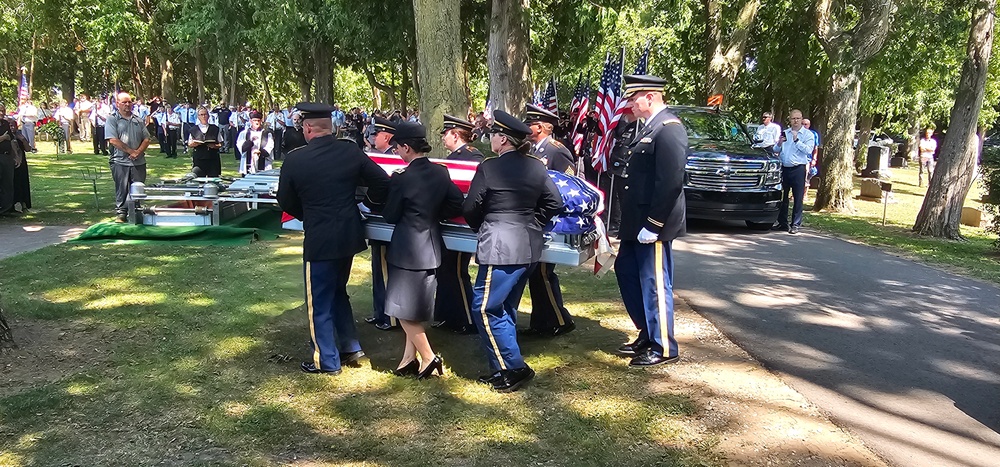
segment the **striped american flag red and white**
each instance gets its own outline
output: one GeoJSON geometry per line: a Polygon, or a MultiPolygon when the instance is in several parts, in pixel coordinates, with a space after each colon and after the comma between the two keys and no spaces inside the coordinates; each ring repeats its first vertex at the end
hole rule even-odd
{"type": "Polygon", "coordinates": [[[574,154],[580,154],[584,137],[581,126],[586,118],[586,115],[589,109],[589,99],[590,93],[589,76],[586,84],[582,81],[582,73],[578,78],[577,84],[574,90],[574,95],[570,109],[571,114],[576,113],[571,132],[574,149],[574,154]]]}
{"type": "Polygon", "coordinates": [[[598,113],[598,134],[593,143],[592,152],[592,165],[598,173],[606,171],[608,166],[608,154],[612,146],[613,131],[624,110],[624,101],[621,97],[621,88],[623,72],[624,54],[624,46],[617,61],[612,61],[609,54],[606,59],[597,93],[595,104],[595,109],[598,113]]]}
{"type": "Polygon", "coordinates": [[[22,73],[18,97],[19,105],[24,105],[30,97],[27,78],[26,74],[22,73]]]}
{"type": "Polygon", "coordinates": [[[557,113],[558,109],[556,86],[554,78],[553,76],[549,81],[542,97],[542,101],[541,106],[550,112],[557,113]]]}

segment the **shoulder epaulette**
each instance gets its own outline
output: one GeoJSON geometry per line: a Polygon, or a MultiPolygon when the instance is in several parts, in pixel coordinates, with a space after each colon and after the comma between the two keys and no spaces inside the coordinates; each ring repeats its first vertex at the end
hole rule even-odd
{"type": "Polygon", "coordinates": [[[306,145],[304,145],[292,149],[285,152],[286,155],[292,154],[294,152],[306,147],[306,145]]]}
{"type": "Polygon", "coordinates": [[[406,170],[406,168],[398,168],[393,171],[393,174],[403,174],[406,170]]]}
{"type": "Polygon", "coordinates": [[[533,154],[527,154],[527,157],[529,157],[537,160],[541,162],[542,160],[541,158],[536,156],[533,154]]]}
{"type": "Polygon", "coordinates": [[[553,139],[552,138],[551,142],[555,147],[559,147],[560,148],[565,146],[558,140],[554,139],[553,139]]]}
{"type": "Polygon", "coordinates": [[[665,119],[662,123],[664,126],[671,123],[682,124],[682,122],[677,118],[667,118],[669,119],[665,119]]]}

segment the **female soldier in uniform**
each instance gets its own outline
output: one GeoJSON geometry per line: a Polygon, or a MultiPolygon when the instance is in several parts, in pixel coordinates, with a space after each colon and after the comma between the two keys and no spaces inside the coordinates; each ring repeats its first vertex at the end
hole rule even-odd
{"type": "Polygon", "coordinates": [[[478,167],[463,207],[463,212],[468,224],[478,235],[476,258],[480,266],[474,288],[473,313],[490,364],[491,374],[481,377],[480,381],[501,392],[515,391],[535,375],[524,361],[516,339],[515,317],[516,308],[527,280],[527,272],[540,257],[543,244],[543,226],[562,209],[563,205],[559,191],[548,175],[544,166],[526,153],[531,144],[524,139],[532,132],[523,122],[503,111],[496,111],[490,137],[491,149],[501,156],[483,162],[478,167]]]}
{"type": "Polygon", "coordinates": [[[434,308],[434,297],[437,284],[435,271],[440,265],[444,246],[440,231],[440,221],[457,216],[461,212],[463,197],[461,192],[451,180],[447,168],[431,162],[425,155],[432,149],[426,140],[426,131],[420,124],[399,122],[392,140],[397,146],[397,154],[409,165],[391,177],[387,202],[382,212],[384,220],[395,225],[386,256],[387,274],[385,313],[398,319],[406,335],[403,357],[395,372],[398,375],[416,375],[418,379],[429,377],[436,371],[439,375],[443,374],[442,358],[433,353],[422,323],[431,320],[434,308]]]}

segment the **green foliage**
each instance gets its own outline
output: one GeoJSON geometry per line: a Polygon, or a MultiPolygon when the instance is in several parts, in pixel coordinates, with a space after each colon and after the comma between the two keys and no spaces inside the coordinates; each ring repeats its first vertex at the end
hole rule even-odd
{"type": "MultiPolygon", "coordinates": [[[[985,189],[982,197],[983,205],[983,210],[987,213],[989,218],[993,220],[986,230],[994,234],[1000,235],[1000,222],[996,221],[1000,218],[1000,146],[987,146],[983,148],[982,157],[982,163],[980,167],[982,178],[981,182],[985,189]]],[[[993,244],[998,249],[1000,249],[1000,237],[993,244]]]]}

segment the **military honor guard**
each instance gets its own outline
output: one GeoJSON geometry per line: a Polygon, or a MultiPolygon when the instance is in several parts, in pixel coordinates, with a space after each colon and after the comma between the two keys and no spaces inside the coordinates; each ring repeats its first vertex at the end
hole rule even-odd
{"type": "Polygon", "coordinates": [[[364,229],[355,196],[359,183],[367,187],[367,199],[374,203],[383,203],[387,194],[389,180],[385,172],[355,145],[337,140],[334,136],[330,114],[332,107],[323,104],[298,103],[304,120],[303,133],[308,143],[285,161],[280,174],[277,199],[282,209],[303,222],[305,236],[303,245],[305,300],[313,349],[312,358],[301,365],[302,370],[311,373],[339,374],[343,364],[355,364],[364,354],[358,340],[347,290],[347,285],[354,255],[365,249],[364,229]]]}
{"type": "MultiPolygon", "coordinates": [[[[385,315],[385,308],[387,272],[387,267],[385,256],[389,243],[377,240],[369,240],[371,252],[372,289],[373,305],[373,316],[364,320],[368,323],[373,325],[380,330],[390,330],[398,328],[399,324],[395,317],[385,315]]],[[[377,152],[388,154],[394,154],[390,141],[396,130],[394,123],[376,116],[375,121],[375,148],[377,152]]]]}
{"type": "Polygon", "coordinates": [[[441,357],[435,355],[429,343],[423,323],[433,319],[435,292],[437,286],[436,271],[441,265],[445,249],[440,230],[440,221],[460,215],[464,198],[458,187],[452,182],[447,168],[428,160],[425,154],[432,149],[426,140],[426,130],[419,123],[399,122],[392,138],[398,154],[407,164],[407,168],[396,171],[390,179],[388,199],[382,212],[385,221],[395,225],[385,260],[387,265],[386,314],[398,319],[406,335],[403,356],[394,373],[401,376],[412,375],[421,380],[436,373],[443,374],[443,363],[441,357]]]}
{"type": "Polygon", "coordinates": [[[275,142],[270,131],[263,127],[263,115],[257,110],[249,113],[250,126],[241,132],[236,140],[241,156],[238,170],[241,175],[255,173],[273,168],[273,151],[275,142]]]}
{"type": "Polygon", "coordinates": [[[624,79],[624,95],[628,100],[628,106],[636,117],[645,120],[645,126],[640,130],[627,150],[629,158],[624,170],[626,176],[621,203],[620,246],[615,265],[617,279],[625,308],[639,332],[637,339],[620,347],[620,352],[631,357],[630,366],[644,367],[676,362],[679,358],[677,341],[674,336],[673,268],[672,241],[685,233],[684,169],[688,145],[686,131],[681,121],[667,110],[663,95],[664,79],[648,75],[626,75],[624,79]]]}
{"type": "MultiPolygon", "coordinates": [[[[461,334],[473,334],[478,332],[472,318],[472,284],[469,270],[472,254],[445,249],[442,253],[442,263],[437,272],[437,292],[435,304],[435,322],[461,334]]],[[[474,162],[483,162],[484,156],[479,150],[468,144],[472,138],[473,123],[445,114],[441,138],[444,145],[450,152],[446,159],[474,162]]]]}
{"type": "MultiPolygon", "coordinates": [[[[532,308],[528,329],[521,332],[523,336],[555,337],[566,334],[575,329],[575,324],[564,304],[558,277],[555,271],[556,264],[539,262],[529,274],[528,287],[532,302],[532,308]]],[[[558,122],[558,115],[533,105],[526,105],[525,122],[532,132],[529,138],[533,143],[533,155],[544,163],[547,169],[571,174],[575,171],[572,156],[568,148],[552,137],[553,128],[558,122]]]]}
{"type": "Polygon", "coordinates": [[[221,129],[216,125],[208,123],[209,116],[208,109],[203,106],[197,109],[197,115],[198,123],[191,128],[187,145],[193,149],[192,161],[193,167],[198,167],[206,177],[221,177],[221,168],[220,149],[222,145],[221,129]]]}
{"type": "Polygon", "coordinates": [[[563,203],[558,190],[545,169],[537,160],[527,155],[531,143],[525,140],[532,132],[523,122],[505,112],[497,110],[490,134],[491,149],[501,156],[481,162],[474,176],[462,210],[468,224],[478,237],[476,256],[479,268],[473,292],[473,316],[480,334],[491,372],[478,380],[501,392],[515,391],[535,376],[534,372],[524,361],[517,342],[515,322],[518,304],[527,280],[528,271],[540,258],[543,245],[543,226],[562,209],[563,203]]]}

